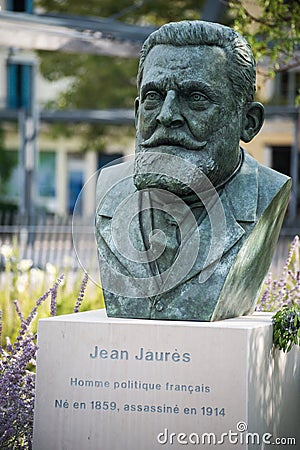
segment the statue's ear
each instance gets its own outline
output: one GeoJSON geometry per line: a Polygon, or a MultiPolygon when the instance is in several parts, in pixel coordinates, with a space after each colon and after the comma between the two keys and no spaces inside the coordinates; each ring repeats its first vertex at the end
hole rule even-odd
{"type": "Polygon", "coordinates": [[[137,128],[138,121],[139,107],[139,98],[138,96],[135,100],[134,104],[135,120],[135,127],[137,128]]]}
{"type": "Polygon", "coordinates": [[[245,106],[241,135],[240,137],[242,141],[246,142],[250,142],[257,134],[260,130],[263,124],[264,120],[264,108],[262,104],[258,102],[251,102],[245,106]]]}

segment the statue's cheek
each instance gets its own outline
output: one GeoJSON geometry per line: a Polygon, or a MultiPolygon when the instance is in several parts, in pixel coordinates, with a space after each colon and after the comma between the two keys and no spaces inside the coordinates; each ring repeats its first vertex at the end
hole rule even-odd
{"type": "Polygon", "coordinates": [[[153,132],[155,129],[157,125],[157,116],[159,115],[159,111],[155,111],[151,110],[153,111],[143,111],[140,115],[139,120],[138,127],[142,135],[146,135],[153,132]]]}

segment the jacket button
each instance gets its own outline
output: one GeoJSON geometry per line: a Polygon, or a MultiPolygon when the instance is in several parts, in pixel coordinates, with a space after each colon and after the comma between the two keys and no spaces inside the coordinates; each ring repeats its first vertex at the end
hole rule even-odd
{"type": "Polygon", "coordinates": [[[164,306],[162,302],[160,301],[158,301],[155,306],[155,307],[158,312],[161,312],[164,308],[164,306]]]}

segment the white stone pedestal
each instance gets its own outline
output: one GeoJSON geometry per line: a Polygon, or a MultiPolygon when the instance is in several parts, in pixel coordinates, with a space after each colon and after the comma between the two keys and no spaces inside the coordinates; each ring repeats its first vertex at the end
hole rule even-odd
{"type": "Polygon", "coordinates": [[[38,338],[37,384],[34,431],[34,450],[151,450],[163,447],[173,449],[189,448],[260,449],[281,447],[295,449],[300,447],[299,423],[300,415],[300,351],[295,347],[288,355],[273,349],[271,315],[263,314],[211,323],[138,320],[106,318],[104,309],[40,320],[38,338]]]}

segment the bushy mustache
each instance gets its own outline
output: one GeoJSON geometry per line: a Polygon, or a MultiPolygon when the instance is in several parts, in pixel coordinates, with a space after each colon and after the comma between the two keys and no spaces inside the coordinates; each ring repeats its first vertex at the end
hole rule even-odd
{"type": "Polygon", "coordinates": [[[148,148],[157,147],[162,145],[183,147],[190,150],[198,150],[204,147],[207,143],[207,141],[200,141],[195,140],[187,135],[182,133],[176,135],[171,132],[167,132],[164,130],[158,129],[150,138],[140,142],[140,146],[148,148]]]}

